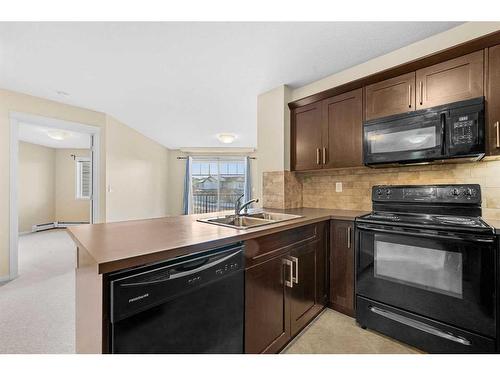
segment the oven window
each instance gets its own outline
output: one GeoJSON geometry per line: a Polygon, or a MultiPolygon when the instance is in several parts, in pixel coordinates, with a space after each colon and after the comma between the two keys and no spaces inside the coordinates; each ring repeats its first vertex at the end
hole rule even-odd
{"type": "Polygon", "coordinates": [[[385,133],[381,131],[372,131],[367,133],[367,137],[372,155],[373,154],[382,153],[399,152],[420,150],[437,147],[439,144],[436,135],[436,130],[434,126],[429,127],[419,128],[399,131],[395,131],[390,133],[385,133]]]}
{"type": "Polygon", "coordinates": [[[420,247],[415,245],[405,245],[375,240],[374,263],[374,269],[375,277],[388,280],[399,283],[459,298],[462,298],[462,253],[444,251],[420,247]]]}

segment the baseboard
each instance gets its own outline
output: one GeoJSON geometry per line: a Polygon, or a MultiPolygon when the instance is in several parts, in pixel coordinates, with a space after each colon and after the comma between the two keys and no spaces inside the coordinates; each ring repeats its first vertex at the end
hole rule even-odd
{"type": "Polygon", "coordinates": [[[49,222],[51,223],[36,224],[32,226],[32,233],[40,231],[42,231],[55,228],[56,222],[49,222]]]}
{"type": "Polygon", "coordinates": [[[4,283],[10,281],[11,279],[9,275],[5,275],[7,276],[0,276],[0,283],[4,283]]]}
{"type": "Polygon", "coordinates": [[[74,226],[78,225],[89,224],[89,222],[81,221],[76,221],[72,222],[68,221],[56,221],[51,223],[37,224],[32,226],[32,231],[30,232],[23,232],[18,234],[21,234],[32,233],[53,229],[62,228],[66,228],[70,226],[74,226]]]}

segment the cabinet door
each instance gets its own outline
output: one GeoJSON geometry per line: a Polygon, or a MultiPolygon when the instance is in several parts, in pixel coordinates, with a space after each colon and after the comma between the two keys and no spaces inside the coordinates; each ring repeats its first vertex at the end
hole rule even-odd
{"type": "Polygon", "coordinates": [[[329,168],[363,166],[362,153],[362,89],[352,91],[325,100],[323,107],[327,125],[323,139],[327,140],[324,151],[326,153],[325,157],[325,166],[329,168]]]}
{"type": "Polygon", "coordinates": [[[488,63],[486,99],[486,103],[487,121],[486,125],[487,139],[487,151],[489,155],[496,155],[500,154],[500,45],[498,45],[488,49],[488,63]]]}
{"type": "Polygon", "coordinates": [[[290,307],[291,313],[291,332],[292,336],[299,332],[323,307],[317,299],[317,279],[318,275],[316,270],[318,242],[313,242],[301,246],[291,251],[290,259],[293,261],[293,277],[292,275],[293,286],[290,291],[291,297],[290,307]]]}
{"type": "Polygon", "coordinates": [[[483,94],[483,70],[484,52],[482,50],[416,71],[417,93],[417,109],[421,109],[482,96],[483,94]]]}
{"type": "Polygon", "coordinates": [[[376,83],[365,87],[366,102],[365,105],[365,119],[367,120],[415,110],[415,72],[410,73],[376,83]]]}
{"type": "Polygon", "coordinates": [[[290,288],[285,285],[285,280],[291,280],[291,266],[286,266],[284,256],[278,256],[257,265],[246,270],[245,287],[245,353],[276,353],[291,339],[290,326],[290,314],[289,298],[290,288]]]}
{"type": "Polygon", "coordinates": [[[330,304],[333,309],[354,317],[354,243],[353,222],[347,221],[339,221],[335,220],[331,222],[330,247],[330,304]]]}
{"type": "Polygon", "coordinates": [[[295,171],[318,169],[322,168],[321,159],[322,137],[322,101],[292,110],[291,138],[292,158],[292,167],[295,171]]]}

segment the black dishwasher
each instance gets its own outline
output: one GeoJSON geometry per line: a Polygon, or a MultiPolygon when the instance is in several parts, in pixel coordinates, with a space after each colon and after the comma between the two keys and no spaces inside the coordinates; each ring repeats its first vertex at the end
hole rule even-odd
{"type": "Polygon", "coordinates": [[[110,288],[110,353],[150,354],[157,353],[173,354],[196,353],[243,353],[244,307],[244,256],[242,242],[170,261],[109,274],[110,288]]]}

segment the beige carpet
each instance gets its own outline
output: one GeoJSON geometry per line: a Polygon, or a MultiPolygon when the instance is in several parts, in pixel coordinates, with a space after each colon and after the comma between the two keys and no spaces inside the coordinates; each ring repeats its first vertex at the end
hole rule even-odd
{"type": "Polygon", "coordinates": [[[304,330],[283,352],[286,354],[415,354],[419,352],[415,349],[369,330],[364,330],[357,326],[354,319],[327,308],[323,313],[304,330]]]}
{"type": "Polygon", "coordinates": [[[68,234],[63,230],[51,230],[42,232],[20,236],[19,241],[19,277],[8,283],[0,285],[0,353],[75,353],[75,283],[74,274],[76,249],[68,234]]]}

